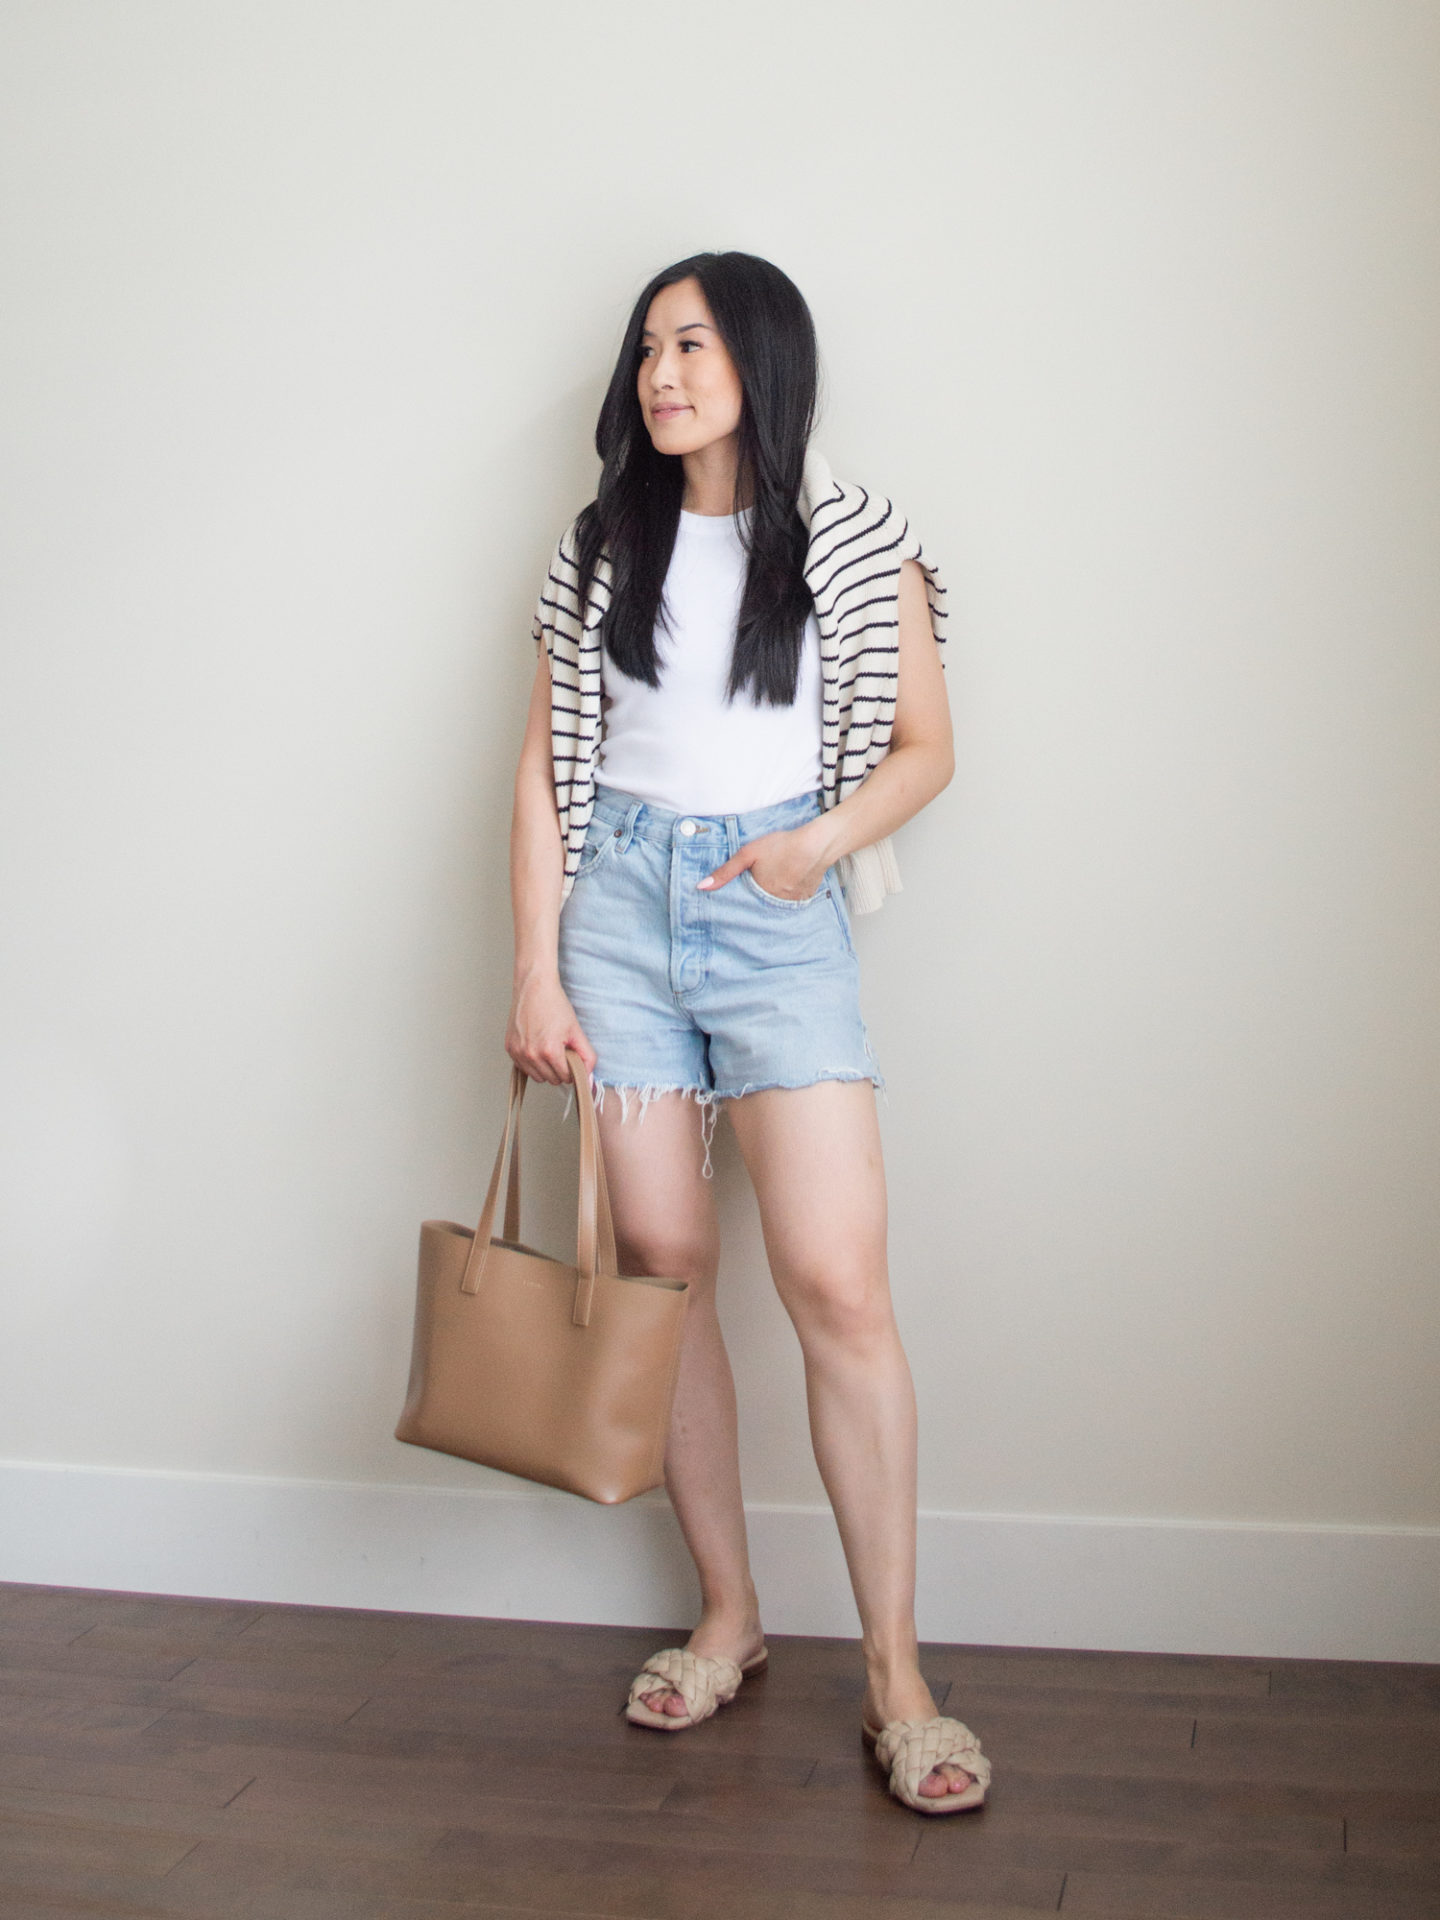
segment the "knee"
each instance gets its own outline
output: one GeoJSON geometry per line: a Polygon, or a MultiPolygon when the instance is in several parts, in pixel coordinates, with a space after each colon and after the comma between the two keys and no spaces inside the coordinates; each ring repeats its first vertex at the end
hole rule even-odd
{"type": "Polygon", "coordinates": [[[812,1338],[860,1355],[871,1353],[894,1337],[894,1317],[887,1276],[883,1267],[841,1264],[802,1271],[788,1276],[784,1298],[803,1342],[812,1338]]]}

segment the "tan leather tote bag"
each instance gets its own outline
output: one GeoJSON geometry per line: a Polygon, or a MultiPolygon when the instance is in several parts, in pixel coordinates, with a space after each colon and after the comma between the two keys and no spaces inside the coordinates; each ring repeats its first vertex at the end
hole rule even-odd
{"type": "Polygon", "coordinates": [[[506,1125],[477,1229],[430,1219],[421,1228],[417,1298],[409,1389],[395,1437],[610,1504],[621,1502],[662,1483],[664,1454],[688,1297],[688,1283],[665,1278],[619,1275],[594,1101],[583,1059],[567,1048],[581,1131],[576,1265],[562,1264],[520,1243],[519,1115],[528,1079],[512,1065],[506,1125]],[[509,1173],[503,1235],[492,1239],[493,1217],[508,1159],[509,1173]]]}

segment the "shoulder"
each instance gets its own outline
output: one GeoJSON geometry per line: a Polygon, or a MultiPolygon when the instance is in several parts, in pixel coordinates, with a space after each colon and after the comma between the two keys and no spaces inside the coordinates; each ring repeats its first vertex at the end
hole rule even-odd
{"type": "Polygon", "coordinates": [[[553,551],[551,564],[554,569],[561,569],[573,577],[578,567],[580,556],[582,530],[586,516],[583,512],[574,517],[560,534],[553,551]]]}
{"type": "Polygon", "coordinates": [[[551,553],[540,592],[537,620],[541,625],[557,627],[588,625],[597,606],[602,608],[608,596],[609,562],[602,549],[596,558],[588,591],[583,591],[585,531],[589,512],[589,508],[573,519],[561,533],[551,553]]]}
{"type": "Polygon", "coordinates": [[[857,482],[836,478],[823,456],[812,448],[807,451],[800,509],[810,534],[805,574],[818,600],[837,607],[855,601],[852,593],[846,601],[851,584],[869,585],[877,576],[894,580],[897,595],[900,569],[906,560],[915,560],[923,572],[935,639],[943,644],[945,636],[945,587],[933,555],[922,543],[907,515],[890,497],[857,482]]]}
{"type": "Polygon", "coordinates": [[[578,522],[572,522],[560,536],[548,560],[539,598],[543,618],[546,609],[552,614],[567,610],[573,611],[578,603],[578,544],[575,531],[578,522]],[[556,607],[557,593],[566,602],[565,607],[556,607]]]}
{"type": "Polygon", "coordinates": [[[810,533],[811,565],[829,555],[851,559],[889,554],[900,560],[920,557],[920,545],[905,514],[890,497],[869,486],[835,476],[824,457],[812,448],[807,450],[799,509],[810,533]]]}

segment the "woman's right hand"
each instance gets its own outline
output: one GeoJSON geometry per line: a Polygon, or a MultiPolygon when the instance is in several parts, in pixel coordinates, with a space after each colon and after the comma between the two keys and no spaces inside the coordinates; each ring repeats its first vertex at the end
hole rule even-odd
{"type": "Polygon", "coordinates": [[[588,1073],[594,1071],[597,1056],[581,1028],[573,1008],[556,974],[527,980],[515,987],[505,1039],[506,1053],[530,1078],[556,1085],[570,1085],[571,1075],[565,1055],[567,1046],[582,1056],[588,1073]]]}

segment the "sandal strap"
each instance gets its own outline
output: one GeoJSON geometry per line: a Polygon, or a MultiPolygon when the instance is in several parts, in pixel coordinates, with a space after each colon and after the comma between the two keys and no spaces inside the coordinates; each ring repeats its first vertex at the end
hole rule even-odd
{"type": "Polygon", "coordinates": [[[739,1665],[724,1656],[708,1656],[679,1648],[667,1648],[648,1658],[630,1688],[630,1702],[646,1703],[653,1695],[671,1689],[681,1697],[690,1720],[699,1721],[709,1717],[720,1705],[727,1704],[739,1690],[743,1677],[739,1665]]]}
{"type": "Polygon", "coordinates": [[[982,1752],[978,1739],[964,1723],[944,1715],[921,1721],[896,1721],[888,1723],[877,1738],[875,1752],[881,1764],[889,1767],[891,1791],[906,1804],[924,1811],[931,1805],[918,1791],[921,1782],[936,1767],[951,1763],[970,1774],[984,1794],[991,1779],[991,1764],[982,1752]]]}

